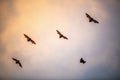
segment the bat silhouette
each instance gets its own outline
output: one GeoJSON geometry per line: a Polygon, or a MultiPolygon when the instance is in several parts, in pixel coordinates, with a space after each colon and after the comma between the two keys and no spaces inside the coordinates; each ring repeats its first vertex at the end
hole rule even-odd
{"type": "Polygon", "coordinates": [[[36,44],[35,41],[33,41],[30,37],[25,34],[24,33],[25,38],[27,38],[28,43],[29,41],[33,44],[36,44]]]}
{"type": "Polygon", "coordinates": [[[19,64],[19,65],[22,69],[22,65],[20,61],[14,58],[11,58],[16,62],[14,63],[19,64]]]}
{"type": "Polygon", "coordinates": [[[67,39],[68,41],[68,38],[62,34],[61,35],[60,31],[56,30],[57,32],[58,35],[59,33],[59,38],[67,39]]]}
{"type": "Polygon", "coordinates": [[[80,60],[80,64],[81,63],[85,64],[86,63],[85,59],[84,61],[82,57],[80,60]]]}
{"type": "Polygon", "coordinates": [[[100,23],[89,15],[90,14],[85,13],[87,18],[89,19],[89,22],[93,22],[98,24],[100,23]]]}

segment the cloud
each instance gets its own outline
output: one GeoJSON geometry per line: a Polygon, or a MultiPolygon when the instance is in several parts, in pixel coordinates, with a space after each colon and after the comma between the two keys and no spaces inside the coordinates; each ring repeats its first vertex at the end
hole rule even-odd
{"type": "Polygon", "coordinates": [[[0,52],[1,54],[4,53],[5,49],[4,45],[5,47],[5,44],[3,44],[2,36],[4,35],[2,35],[8,25],[8,21],[10,20],[13,15],[15,15],[14,2],[16,1],[12,0],[0,0],[0,42],[1,40],[0,45],[0,52]]]}
{"type": "MultiPolygon", "coordinates": [[[[96,77],[97,78],[114,77],[118,77],[118,73],[119,63],[118,65],[120,55],[119,54],[119,38],[118,34],[119,27],[114,27],[112,25],[116,24],[116,26],[119,26],[119,23],[115,20],[119,21],[116,15],[115,17],[115,12],[108,8],[110,5],[106,2],[98,0],[81,0],[83,1],[77,0],[45,0],[31,1],[33,0],[25,1],[19,1],[15,2],[14,0],[9,1],[5,0],[2,0],[1,5],[1,12],[0,14],[2,18],[0,19],[2,20],[0,29],[1,31],[0,40],[1,38],[0,52],[4,54],[1,58],[0,63],[3,64],[0,69],[2,72],[0,72],[0,77],[5,77],[6,73],[2,71],[8,72],[7,77],[16,78],[40,78],[63,79],[61,78],[68,79],[77,79],[86,78],[86,75],[88,75],[87,78],[92,78],[96,77]],[[87,12],[100,21],[100,25],[89,23],[85,15],[86,11],[87,12]],[[24,68],[22,70],[16,65],[12,62],[11,57],[15,57],[21,60],[24,68]],[[55,29],[59,30],[69,38],[68,42],[67,40],[59,39],[55,29]],[[36,41],[37,45],[33,45],[24,38],[23,33],[28,34],[32,39],[36,41]],[[87,62],[85,65],[79,64],[79,58],[84,57],[87,62]],[[20,16],[16,16],[16,12],[18,12],[20,16]],[[116,73],[115,75],[112,73],[116,73]]],[[[114,5],[117,5],[116,1],[114,5]]]]}
{"type": "Polygon", "coordinates": [[[116,0],[114,1],[115,0],[105,1],[104,2],[99,0],[98,1],[103,7],[107,13],[107,21],[104,22],[106,23],[101,23],[101,27],[104,27],[100,29],[102,29],[97,38],[97,42],[96,42],[97,44],[91,48],[89,49],[91,50],[87,52],[90,52],[91,51],[93,55],[89,54],[94,57],[90,57],[90,55],[88,59],[90,58],[91,60],[88,60],[93,62],[94,62],[91,66],[90,68],[89,66],[89,70],[87,70],[84,77],[83,78],[85,77],[89,79],[91,78],[92,79],[106,78],[108,79],[110,78],[117,79],[115,78],[119,79],[120,77],[118,76],[120,73],[118,72],[120,72],[119,68],[120,64],[118,63],[120,60],[119,56],[120,58],[119,51],[120,51],[119,46],[120,48],[119,32],[118,30],[120,29],[119,26],[120,25],[119,20],[120,15],[119,17],[119,15],[120,11],[118,9],[119,5],[119,1],[116,0]],[[112,6],[110,5],[114,5],[114,7],[112,6]],[[103,24],[105,25],[102,25],[103,24]],[[93,48],[95,49],[92,49],[93,48]]]}
{"type": "Polygon", "coordinates": [[[2,76],[6,76],[6,77],[10,75],[6,74],[7,73],[8,73],[7,69],[8,70],[6,66],[7,66],[6,63],[6,56],[5,55],[7,51],[6,50],[7,44],[2,43],[5,41],[3,41],[3,37],[4,35],[3,34],[6,29],[8,25],[8,22],[15,13],[14,4],[15,1],[13,0],[0,0],[0,65],[1,63],[0,68],[1,73],[0,74],[0,78],[4,77],[2,76]]]}

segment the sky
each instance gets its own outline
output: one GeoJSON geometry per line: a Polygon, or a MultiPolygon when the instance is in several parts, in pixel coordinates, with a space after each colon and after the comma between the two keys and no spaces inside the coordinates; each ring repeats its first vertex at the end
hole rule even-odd
{"type": "Polygon", "coordinates": [[[119,10],[120,4],[120,0],[0,0],[0,78],[3,79],[120,79],[120,35],[119,37],[120,31],[120,8],[119,10]],[[94,18],[99,21],[99,24],[89,23],[86,17],[85,13],[89,14],[94,18]],[[23,34],[26,34],[32,38],[36,43],[36,45],[32,44],[25,39],[23,34]],[[69,40],[59,39],[59,35],[57,34],[56,30],[58,30],[66,36],[67,36],[69,40]],[[20,60],[24,68],[21,68],[17,65],[15,63],[12,59],[13,57],[20,60]],[[79,61],[82,56],[86,60],[86,64],[81,64],[79,61]]]}

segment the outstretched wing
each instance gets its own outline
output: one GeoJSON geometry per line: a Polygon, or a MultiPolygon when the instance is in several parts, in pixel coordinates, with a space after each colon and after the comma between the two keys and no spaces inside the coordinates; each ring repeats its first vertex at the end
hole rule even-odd
{"type": "Polygon", "coordinates": [[[63,36],[63,38],[68,40],[69,39],[65,36],[63,36]]]}
{"type": "Polygon", "coordinates": [[[89,15],[90,14],[85,13],[87,18],[88,18],[90,23],[91,22],[93,21],[95,23],[100,23],[89,15]]]}
{"type": "Polygon", "coordinates": [[[30,39],[32,38],[29,37],[25,34],[24,33],[25,38],[30,39]]]}
{"type": "Polygon", "coordinates": [[[56,30],[57,31],[57,35],[58,33],[61,37],[62,33],[61,35],[60,31],[56,30]]]}
{"type": "Polygon", "coordinates": [[[21,68],[22,68],[22,64],[20,62],[18,63],[21,68]]]}
{"type": "Polygon", "coordinates": [[[17,59],[13,58],[11,58],[15,61],[19,61],[17,59]]]}
{"type": "Polygon", "coordinates": [[[31,41],[30,39],[31,43],[36,44],[34,40],[33,42],[32,38],[31,41]]]}
{"type": "Polygon", "coordinates": [[[57,32],[58,35],[59,33],[59,38],[62,38],[63,36],[63,38],[68,40],[68,38],[61,33],[59,32],[61,31],[56,30],[57,32]]]}
{"type": "Polygon", "coordinates": [[[35,41],[33,41],[30,37],[25,34],[24,35],[26,39],[27,37],[27,41],[29,41],[34,44],[36,44],[35,41]]]}
{"type": "Polygon", "coordinates": [[[89,15],[90,14],[85,13],[87,18],[89,18],[89,20],[93,18],[89,15]]]}
{"type": "Polygon", "coordinates": [[[99,23],[97,20],[93,19],[94,24],[95,23],[96,23],[100,24],[99,23]]]}

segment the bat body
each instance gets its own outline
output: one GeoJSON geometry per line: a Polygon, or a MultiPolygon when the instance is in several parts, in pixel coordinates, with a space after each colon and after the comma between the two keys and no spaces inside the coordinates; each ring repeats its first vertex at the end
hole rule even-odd
{"type": "Polygon", "coordinates": [[[68,38],[61,33],[59,32],[61,31],[56,30],[57,32],[58,35],[59,33],[59,38],[62,38],[68,40],[68,38]]]}
{"type": "Polygon", "coordinates": [[[35,41],[33,41],[30,37],[25,34],[24,35],[26,39],[27,37],[27,41],[33,43],[31,44],[36,44],[35,41]]]}
{"type": "Polygon", "coordinates": [[[89,15],[90,14],[85,13],[87,18],[89,19],[89,22],[93,22],[98,24],[100,23],[89,15]]]}
{"type": "Polygon", "coordinates": [[[20,61],[14,58],[12,58],[15,62],[17,64],[22,68],[22,65],[20,61]]]}
{"type": "Polygon", "coordinates": [[[80,64],[81,63],[85,64],[86,63],[85,59],[84,61],[82,57],[80,60],[80,64]]]}

